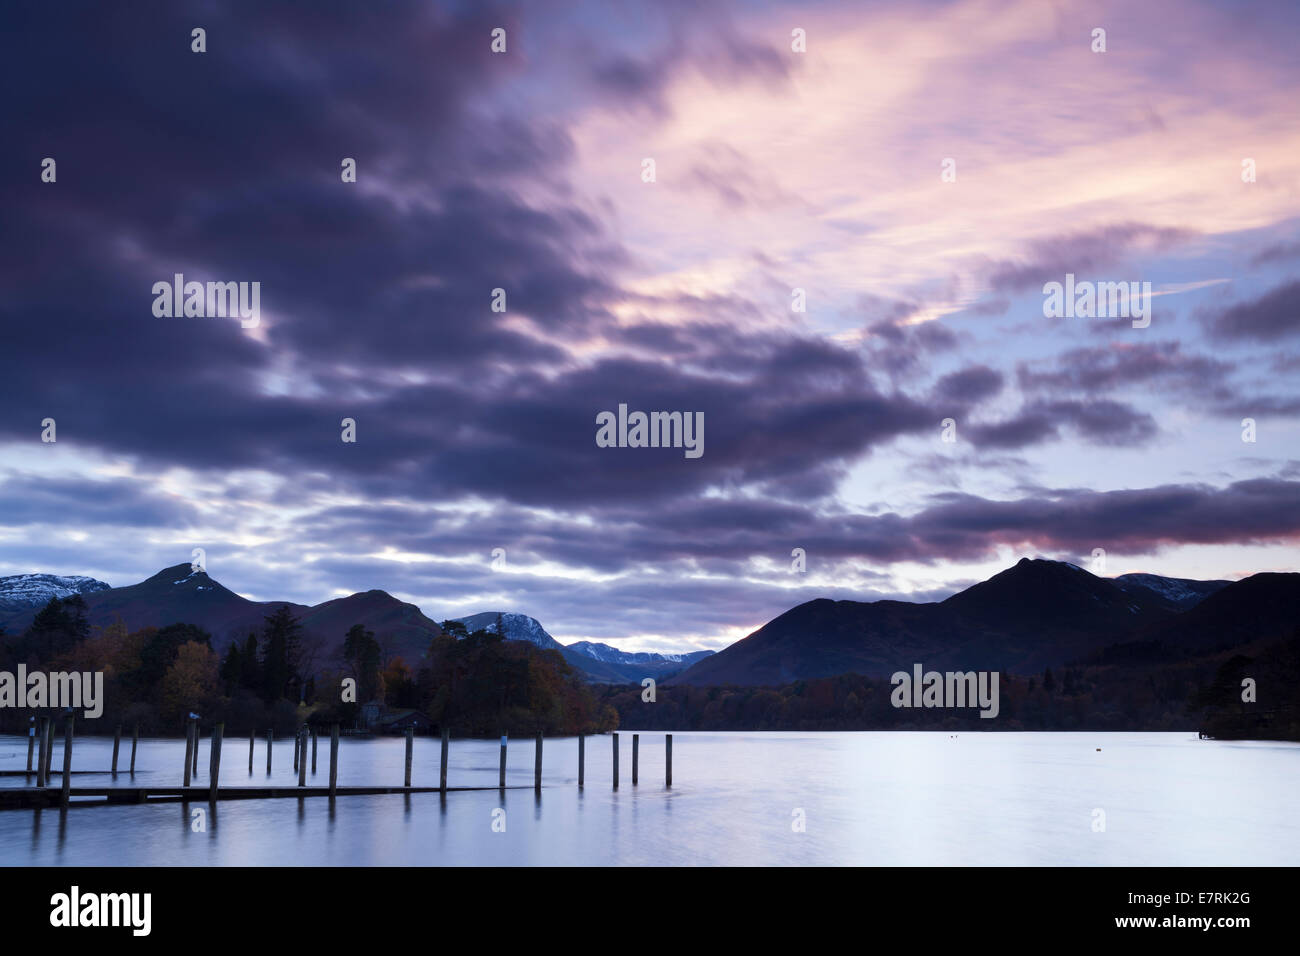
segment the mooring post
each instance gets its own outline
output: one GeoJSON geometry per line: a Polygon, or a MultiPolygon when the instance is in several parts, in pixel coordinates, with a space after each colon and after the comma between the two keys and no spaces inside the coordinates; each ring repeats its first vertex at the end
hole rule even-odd
{"type": "Polygon", "coordinates": [[[256,735],[255,728],[250,728],[249,747],[249,774],[252,775],[253,771],[254,752],[256,735]]]}
{"type": "Polygon", "coordinates": [[[273,728],[268,728],[266,736],[266,771],[268,775],[272,772],[272,754],[273,728]]]}
{"type": "Polygon", "coordinates": [[[111,772],[114,777],[117,773],[118,760],[121,735],[121,724],[116,725],[111,762],[111,772]]]}
{"type": "Polygon", "coordinates": [[[578,736],[578,785],[581,789],[584,785],[585,775],[585,737],[581,732],[578,736]]]}
{"type": "Polygon", "coordinates": [[[445,793],[447,789],[448,761],[449,755],[449,737],[450,731],[449,727],[443,726],[441,734],[440,784],[439,784],[440,792],[445,793]]]}
{"type": "Polygon", "coordinates": [[[74,716],[68,713],[65,724],[65,736],[63,756],[62,805],[65,809],[69,805],[71,777],[71,766],[74,730],[74,716]]]}
{"type": "Polygon", "coordinates": [[[129,773],[133,776],[135,767],[137,749],[139,737],[139,726],[137,722],[133,727],[133,731],[131,752],[129,773]]]}
{"type": "Polygon", "coordinates": [[[314,724],[311,728],[311,772],[314,776],[317,770],[317,730],[314,724]]]}
{"type": "Polygon", "coordinates": [[[411,786],[412,772],[413,744],[414,726],[408,726],[406,730],[405,738],[405,766],[404,785],[407,789],[411,786]]]}
{"type": "Polygon", "coordinates": [[[45,787],[46,739],[46,724],[47,718],[41,717],[38,721],[37,731],[38,739],[37,766],[37,788],[45,787]]]}
{"type": "Polygon", "coordinates": [[[196,717],[193,722],[194,726],[194,747],[192,759],[193,761],[193,775],[197,780],[198,772],[198,764],[199,748],[201,736],[200,731],[199,722],[196,717]]]}
{"type": "Polygon", "coordinates": [[[294,737],[294,746],[293,773],[299,772],[301,741],[301,728],[295,728],[294,737]]]}
{"type": "Polygon", "coordinates": [[[221,749],[224,731],[224,723],[216,723],[213,729],[210,746],[210,789],[209,798],[210,802],[215,802],[218,797],[220,763],[221,757],[221,749]]]}
{"type": "Polygon", "coordinates": [[[539,730],[536,734],[535,753],[535,790],[540,791],[542,786],[543,737],[543,733],[539,730]]]}
{"type": "Polygon", "coordinates": [[[666,747],[666,786],[671,789],[672,783],[672,734],[667,734],[665,739],[666,747]]]}
{"type": "Polygon", "coordinates": [[[40,760],[41,787],[49,786],[50,772],[52,761],[53,729],[53,717],[42,718],[44,726],[42,732],[42,752],[40,760]]]}
{"type": "Polygon", "coordinates": [[[632,782],[635,787],[638,784],[639,770],[639,734],[633,733],[632,761],[632,782]]]}
{"type": "Polygon", "coordinates": [[[36,764],[37,784],[38,788],[44,786],[45,746],[45,722],[46,718],[42,717],[37,720],[37,755],[36,764]]]}
{"type": "Polygon", "coordinates": [[[56,730],[55,718],[51,717],[47,719],[46,739],[45,775],[47,787],[49,785],[52,774],[52,766],[54,737],[56,730]]]}
{"type": "Polygon", "coordinates": [[[612,777],[613,789],[617,790],[619,781],[619,736],[616,732],[612,734],[612,777]]]}
{"type": "Polygon", "coordinates": [[[191,782],[191,772],[192,750],[194,745],[193,736],[193,722],[187,718],[186,721],[186,747],[184,760],[183,787],[189,787],[191,782]]]}
{"type": "Polygon", "coordinates": [[[302,751],[300,762],[298,768],[298,786],[305,789],[306,783],[306,773],[307,769],[306,754],[307,728],[304,724],[297,733],[300,741],[299,745],[302,751]]]}
{"type": "Polygon", "coordinates": [[[29,717],[29,728],[27,752],[26,772],[29,776],[32,772],[33,755],[35,743],[35,736],[36,730],[35,717],[29,717]]]}
{"type": "Polygon", "coordinates": [[[506,785],[506,774],[507,752],[508,735],[504,733],[500,735],[499,783],[499,788],[504,789],[506,785]]]}
{"type": "Polygon", "coordinates": [[[333,723],[331,730],[330,759],[330,773],[329,794],[331,798],[335,798],[337,785],[337,770],[339,739],[339,723],[333,723]]]}

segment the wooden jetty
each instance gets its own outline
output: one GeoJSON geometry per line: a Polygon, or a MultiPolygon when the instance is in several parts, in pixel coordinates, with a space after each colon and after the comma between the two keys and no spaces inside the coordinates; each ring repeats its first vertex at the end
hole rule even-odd
{"type": "MultiPolygon", "coordinates": [[[[457,787],[447,787],[445,791],[437,786],[336,786],[332,794],[329,787],[276,786],[272,787],[219,787],[214,797],[210,786],[151,786],[71,787],[69,807],[186,802],[207,802],[228,800],[327,797],[482,791],[497,791],[501,789],[532,790],[530,785],[457,787]],[[96,801],[77,798],[102,798],[96,801]]],[[[0,788],[0,810],[49,808],[61,806],[64,790],[59,787],[40,788],[0,788]]]]}
{"type": "MultiPolygon", "coordinates": [[[[313,775],[316,769],[316,732],[301,725],[294,735],[294,768],[297,773],[297,785],[256,786],[220,786],[220,774],[224,724],[214,724],[209,742],[208,784],[201,786],[190,782],[197,774],[200,737],[197,719],[186,719],[184,760],[181,785],[73,786],[72,777],[106,773],[116,777],[122,727],[115,731],[111,771],[72,770],[74,720],[70,714],[64,721],[63,770],[51,768],[55,720],[43,717],[30,736],[38,747],[36,771],[32,771],[30,752],[27,770],[0,771],[5,776],[37,776],[35,787],[0,788],[0,810],[78,807],[173,802],[322,797],[453,792],[528,789],[520,785],[508,787],[505,782],[507,734],[502,734],[498,786],[448,786],[449,730],[444,727],[441,734],[440,769],[437,786],[412,786],[413,756],[413,730],[406,731],[403,785],[337,785],[340,725],[331,725],[328,786],[307,786],[307,745],[311,742],[313,775]],[[51,786],[51,776],[61,777],[59,786],[51,786]]],[[[542,790],[543,734],[536,733],[533,790],[542,790]]],[[[612,733],[612,789],[619,787],[619,734],[612,733]]],[[[632,785],[639,785],[640,734],[632,735],[632,785]]],[[[672,734],[665,735],[665,788],[672,787],[672,734]]],[[[578,787],[585,785],[585,735],[578,735],[578,787]]],[[[272,730],[266,731],[267,772],[271,769],[272,730]]],[[[138,727],[132,739],[131,777],[134,771],[138,727]]],[[[251,775],[255,732],[250,732],[249,766],[251,775]]]]}

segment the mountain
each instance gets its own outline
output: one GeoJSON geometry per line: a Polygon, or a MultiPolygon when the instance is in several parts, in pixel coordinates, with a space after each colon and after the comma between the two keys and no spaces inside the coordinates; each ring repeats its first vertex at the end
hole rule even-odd
{"type": "MultiPolygon", "coordinates": [[[[98,589],[84,594],[90,625],[106,626],[119,616],[130,631],[182,622],[197,626],[212,635],[213,650],[222,655],[231,642],[261,630],[266,617],[280,607],[288,607],[304,626],[304,649],[314,654],[317,666],[337,665],[344,635],[353,624],[362,624],[373,632],[387,656],[401,656],[411,665],[426,656],[431,639],[442,631],[414,605],[402,602],[383,591],[372,590],[310,606],[280,601],[254,602],[232,592],[202,570],[196,570],[188,563],[164,569],[141,583],[119,588],[98,589]]],[[[3,622],[9,631],[18,633],[27,627],[39,608],[26,608],[3,622]]]]}
{"type": "Polygon", "coordinates": [[[1166,577],[1143,573],[1128,573],[1112,579],[1126,593],[1144,592],[1155,595],[1167,602],[1170,607],[1180,610],[1187,610],[1232,582],[1222,580],[1205,581],[1166,577]]]}
{"type": "Polygon", "coordinates": [[[645,677],[663,680],[683,671],[696,662],[716,653],[708,650],[677,655],[653,652],[626,652],[606,644],[582,641],[566,646],[562,652],[567,660],[596,683],[638,683],[645,677]]]}
{"type": "Polygon", "coordinates": [[[39,573],[0,576],[0,621],[7,617],[16,616],[32,608],[41,608],[52,598],[66,598],[76,594],[87,594],[111,589],[107,583],[85,576],[67,576],[39,573]]]}
{"type": "Polygon", "coordinates": [[[702,685],[772,685],[848,673],[885,677],[919,662],[929,669],[993,670],[1031,674],[1075,659],[1101,646],[1128,640],[1178,614],[1164,597],[1136,586],[1131,591],[1068,563],[1029,558],[939,603],[919,603],[896,601],[858,602],[817,599],[787,611],[739,642],[695,664],[674,679],[675,683],[702,685]]]}
{"type": "Polygon", "coordinates": [[[306,633],[320,643],[323,663],[337,664],[344,636],[353,625],[360,624],[374,633],[385,658],[400,657],[413,668],[427,656],[432,639],[443,633],[440,626],[422,613],[416,605],[404,602],[381,590],[372,590],[325,602],[306,609],[298,615],[306,633]]]}
{"type": "Polygon", "coordinates": [[[677,655],[648,652],[625,652],[604,643],[579,642],[566,646],[554,639],[536,619],[523,614],[504,612],[484,612],[459,619],[470,633],[480,629],[495,633],[499,616],[507,639],[525,641],[545,649],[558,650],[570,664],[589,681],[600,683],[634,683],[648,676],[660,680],[682,671],[696,661],[714,652],[706,651],[677,655]]]}
{"type": "Polygon", "coordinates": [[[1145,629],[1138,637],[1141,641],[1159,643],[1179,654],[1223,651],[1262,640],[1279,640],[1293,635],[1300,626],[1300,573],[1265,572],[1225,585],[1181,615],[1145,629]]]}
{"type": "Polygon", "coordinates": [[[465,624],[469,634],[481,629],[496,633],[497,617],[501,618],[505,638],[509,640],[522,640],[542,648],[563,651],[564,647],[549,634],[536,619],[522,614],[506,612],[484,612],[456,619],[465,624]]]}
{"type": "MultiPolygon", "coordinates": [[[[231,638],[245,636],[248,631],[260,628],[264,617],[287,602],[255,603],[236,594],[209,577],[205,571],[195,570],[187,563],[164,569],[153,576],[135,585],[96,591],[83,595],[88,609],[88,619],[92,625],[107,626],[119,615],[131,631],[150,626],[158,627],[180,622],[193,624],[209,632],[221,651],[231,638]]],[[[30,624],[35,612],[32,608],[5,623],[9,631],[20,631],[30,624]]],[[[289,604],[297,612],[307,610],[302,605],[289,604]]]]}

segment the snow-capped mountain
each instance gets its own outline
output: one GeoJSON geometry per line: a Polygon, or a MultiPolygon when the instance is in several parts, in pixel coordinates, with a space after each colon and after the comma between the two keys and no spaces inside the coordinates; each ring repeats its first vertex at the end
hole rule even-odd
{"type": "Polygon", "coordinates": [[[687,665],[716,652],[710,651],[702,651],[679,654],[652,652],[625,652],[607,644],[582,641],[567,646],[568,650],[588,656],[603,663],[624,664],[657,663],[671,663],[687,665]]]}
{"type": "Polygon", "coordinates": [[[505,639],[526,641],[542,648],[562,651],[564,647],[549,634],[536,619],[524,614],[489,611],[457,619],[464,624],[470,634],[480,629],[496,634],[498,617],[500,616],[505,639]]]}
{"type": "Polygon", "coordinates": [[[1189,609],[1231,583],[1223,580],[1210,580],[1206,581],[1165,577],[1146,573],[1129,573],[1113,578],[1114,583],[1127,593],[1142,592],[1155,594],[1180,610],[1189,609]]]}
{"type": "Polygon", "coordinates": [[[52,598],[66,598],[76,594],[85,594],[112,589],[109,584],[90,577],[73,575],[66,576],[42,573],[30,573],[0,577],[0,610],[11,611],[43,606],[52,598]]]}
{"type": "Polygon", "coordinates": [[[491,611],[456,619],[464,624],[469,632],[484,630],[495,633],[499,616],[506,640],[522,640],[543,648],[559,651],[570,665],[592,682],[638,682],[646,677],[663,679],[686,668],[696,661],[715,652],[703,651],[680,655],[649,652],[625,652],[606,644],[582,641],[566,646],[555,640],[536,619],[523,614],[491,611]]]}

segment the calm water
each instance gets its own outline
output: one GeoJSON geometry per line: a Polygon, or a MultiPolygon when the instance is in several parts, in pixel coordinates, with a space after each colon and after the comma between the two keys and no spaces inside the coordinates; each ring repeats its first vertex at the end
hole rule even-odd
{"type": "MultiPolygon", "coordinates": [[[[340,798],[331,812],[327,798],[224,802],[208,815],[206,832],[191,831],[191,811],[204,803],[0,812],[0,863],[7,865],[527,865],[851,864],[856,865],[1211,865],[1300,864],[1300,744],[1201,742],[1191,734],[879,733],[674,734],[674,788],[663,788],[663,735],[641,734],[641,784],[631,786],[631,733],[622,733],[620,791],[611,792],[611,737],[587,738],[587,787],[577,790],[577,744],[573,738],[545,741],[544,791],[522,790],[340,798]],[[506,832],[492,832],[494,809],[505,809],[506,832]],[[1093,808],[1105,811],[1105,832],[1093,832],[1093,808]],[[792,830],[796,808],[804,811],[805,833],[792,830]]],[[[404,740],[343,740],[340,749],[340,784],[402,783],[404,740]]],[[[449,785],[496,785],[496,741],[452,741],[449,785]]],[[[180,784],[183,741],[141,740],[135,783],[180,784]]],[[[265,741],[259,741],[250,777],[247,739],[225,741],[222,785],[265,784],[265,741]]],[[[81,738],[74,747],[74,769],[108,769],[112,740],[81,738]]],[[[533,742],[522,738],[510,745],[507,783],[532,785],[533,742]]],[[[439,741],[416,740],[414,784],[437,784],[439,741]]],[[[0,769],[23,769],[26,738],[0,737],[0,769]]],[[[293,784],[291,740],[275,744],[272,782],[293,784]]],[[[328,783],[328,741],[321,741],[317,775],[309,783],[328,783]]],[[[73,783],[109,785],[109,776],[86,776],[73,783]]],[[[207,742],[200,755],[200,784],[206,780],[207,742]]],[[[21,786],[22,778],[5,777],[0,786],[21,786]]]]}

